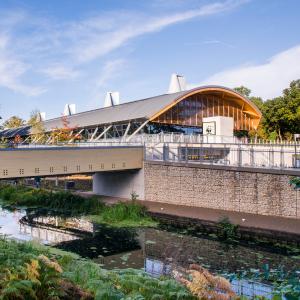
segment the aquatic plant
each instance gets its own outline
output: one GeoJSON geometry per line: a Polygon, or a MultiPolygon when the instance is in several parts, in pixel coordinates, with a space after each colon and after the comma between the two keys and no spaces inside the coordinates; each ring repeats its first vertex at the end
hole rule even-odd
{"type": "Polygon", "coordinates": [[[226,218],[222,218],[217,224],[218,229],[217,232],[217,236],[222,240],[228,240],[233,241],[237,239],[238,239],[238,225],[232,224],[229,219],[230,218],[224,217],[226,218]]]}

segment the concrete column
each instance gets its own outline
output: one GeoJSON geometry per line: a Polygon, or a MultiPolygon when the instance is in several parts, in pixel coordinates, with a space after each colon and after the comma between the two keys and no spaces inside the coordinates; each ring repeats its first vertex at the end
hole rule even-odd
{"type": "Polygon", "coordinates": [[[140,170],[133,170],[106,172],[98,172],[93,175],[93,193],[100,195],[115,197],[125,198],[130,199],[133,192],[139,195],[138,200],[144,200],[144,170],[142,169],[140,170]]]}

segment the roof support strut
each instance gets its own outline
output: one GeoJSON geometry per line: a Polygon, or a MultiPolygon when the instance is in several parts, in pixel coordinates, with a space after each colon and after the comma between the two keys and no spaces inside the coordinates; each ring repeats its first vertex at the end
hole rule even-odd
{"type": "Polygon", "coordinates": [[[131,122],[129,122],[127,126],[124,134],[122,138],[122,140],[125,140],[128,134],[129,130],[131,126],[131,122]]]}
{"type": "Polygon", "coordinates": [[[90,139],[91,142],[93,140],[95,136],[98,131],[98,127],[97,126],[93,133],[90,139]]]}
{"type": "Polygon", "coordinates": [[[139,131],[145,127],[145,125],[151,120],[146,120],[143,124],[138,127],[128,138],[127,141],[130,141],[132,137],[136,135],[139,131]]]}
{"type": "Polygon", "coordinates": [[[71,143],[86,129],[81,129],[74,137],[70,139],[68,143],[70,144],[71,143]]]}
{"type": "Polygon", "coordinates": [[[95,139],[93,140],[95,141],[99,140],[112,126],[113,125],[109,125],[106,129],[105,127],[105,130],[95,139]]]}

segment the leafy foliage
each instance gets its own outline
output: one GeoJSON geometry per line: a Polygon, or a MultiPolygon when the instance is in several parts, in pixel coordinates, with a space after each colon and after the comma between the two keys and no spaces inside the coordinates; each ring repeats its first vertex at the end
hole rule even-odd
{"type": "Polygon", "coordinates": [[[47,208],[55,210],[62,210],[71,212],[73,214],[78,214],[99,213],[104,206],[103,202],[97,197],[84,198],[78,195],[73,194],[69,192],[56,192],[40,189],[35,189],[22,186],[15,186],[5,185],[0,187],[0,199],[3,203],[5,205],[17,207],[25,206],[28,207],[40,207],[47,208]]]}
{"type": "Polygon", "coordinates": [[[187,289],[172,279],[160,278],[153,278],[141,271],[128,269],[124,270],[107,271],[91,261],[75,259],[68,255],[58,256],[54,257],[49,250],[41,246],[38,247],[30,243],[22,243],[8,240],[2,237],[0,240],[0,248],[1,252],[0,261],[0,269],[5,271],[0,274],[0,299],[13,300],[32,300],[43,299],[48,300],[71,299],[97,299],[102,300],[109,299],[143,299],[147,300],[162,299],[168,300],[169,299],[195,299],[187,289]],[[77,296],[68,297],[71,288],[77,292],[77,296]]]}
{"type": "Polygon", "coordinates": [[[12,116],[1,125],[5,128],[17,128],[22,126],[25,125],[25,121],[19,117],[17,116],[12,116]]]}
{"type": "Polygon", "coordinates": [[[206,299],[225,300],[236,299],[237,296],[232,289],[230,282],[224,278],[220,276],[216,276],[212,274],[207,270],[199,265],[195,264],[191,264],[188,270],[184,270],[185,275],[190,275],[190,278],[186,278],[181,274],[179,275],[179,279],[192,293],[194,295],[198,297],[198,299],[206,299]]]}
{"type": "Polygon", "coordinates": [[[79,128],[76,126],[70,126],[70,122],[67,116],[62,116],[61,118],[63,127],[57,127],[52,129],[51,134],[51,139],[52,143],[72,141],[81,140],[82,138],[83,137],[79,134],[77,133],[73,133],[79,128]]]}
{"type": "Polygon", "coordinates": [[[300,187],[300,177],[294,177],[290,180],[290,184],[294,186],[295,189],[299,189],[300,187]]]}
{"type": "Polygon", "coordinates": [[[43,123],[41,119],[41,114],[39,110],[35,110],[31,112],[30,118],[27,122],[27,124],[31,126],[31,139],[40,143],[45,142],[47,138],[46,136],[45,129],[43,123]]]}
{"type": "Polygon", "coordinates": [[[75,262],[77,263],[72,262],[66,266],[67,270],[66,277],[74,282],[95,294],[95,299],[114,299],[118,300],[123,299],[141,299],[148,300],[162,299],[166,300],[171,299],[195,299],[188,290],[174,280],[165,278],[152,278],[143,271],[130,269],[109,271],[101,269],[101,268],[93,263],[86,261],[75,262]]]}
{"type": "Polygon", "coordinates": [[[256,132],[251,132],[251,136],[256,136],[260,138],[273,140],[280,139],[293,140],[293,134],[300,133],[300,79],[291,82],[289,87],[283,91],[283,95],[275,98],[264,101],[259,97],[251,97],[251,90],[243,86],[234,89],[247,97],[259,108],[263,115],[261,123],[256,132]]]}
{"type": "MultiPolygon", "coordinates": [[[[147,226],[152,226],[156,224],[146,213],[146,208],[140,204],[135,202],[120,202],[110,206],[106,206],[100,216],[98,217],[98,222],[102,222],[110,224],[118,224],[118,226],[131,226],[131,224],[134,226],[140,225],[147,226]]],[[[97,219],[97,218],[93,218],[93,220],[97,219]]]]}
{"type": "Polygon", "coordinates": [[[87,198],[68,192],[57,191],[57,192],[47,190],[30,188],[22,186],[0,185],[0,200],[5,206],[16,207],[47,208],[51,210],[67,212],[73,215],[88,215],[89,219],[97,223],[106,223],[119,227],[124,226],[128,227],[147,226],[155,226],[156,224],[147,214],[146,208],[134,200],[130,202],[122,202],[112,205],[106,205],[96,196],[87,198]]]}
{"type": "Polygon", "coordinates": [[[50,300],[59,299],[59,297],[63,292],[60,288],[60,277],[61,270],[56,263],[53,262],[40,255],[40,251],[32,243],[21,243],[14,241],[7,241],[4,237],[0,237],[0,248],[1,252],[0,261],[0,268],[2,271],[0,277],[0,299],[11,300],[9,299],[32,300],[41,299],[50,300]]]}
{"type": "Polygon", "coordinates": [[[238,225],[232,224],[228,218],[226,217],[225,217],[218,222],[218,229],[217,233],[218,237],[222,240],[233,240],[237,239],[238,235],[237,231],[238,229],[238,225]]]}
{"type": "Polygon", "coordinates": [[[244,86],[239,86],[241,87],[237,87],[233,89],[242,95],[247,96],[245,97],[249,97],[251,93],[251,90],[248,88],[244,86]]]}

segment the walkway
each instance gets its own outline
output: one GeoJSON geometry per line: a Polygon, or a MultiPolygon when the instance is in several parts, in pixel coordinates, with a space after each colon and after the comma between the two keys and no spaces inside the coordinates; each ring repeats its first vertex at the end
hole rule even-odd
{"type": "MultiPolygon", "coordinates": [[[[211,222],[217,222],[224,217],[228,217],[230,221],[243,227],[253,228],[280,232],[300,235],[300,219],[287,218],[252,214],[228,211],[197,207],[181,206],[156,202],[144,201],[138,201],[147,207],[150,212],[157,213],[166,214],[166,215],[183,217],[201,220],[211,222]]],[[[119,201],[129,201],[124,199],[109,197],[104,197],[104,201],[110,205],[119,201]]]]}

